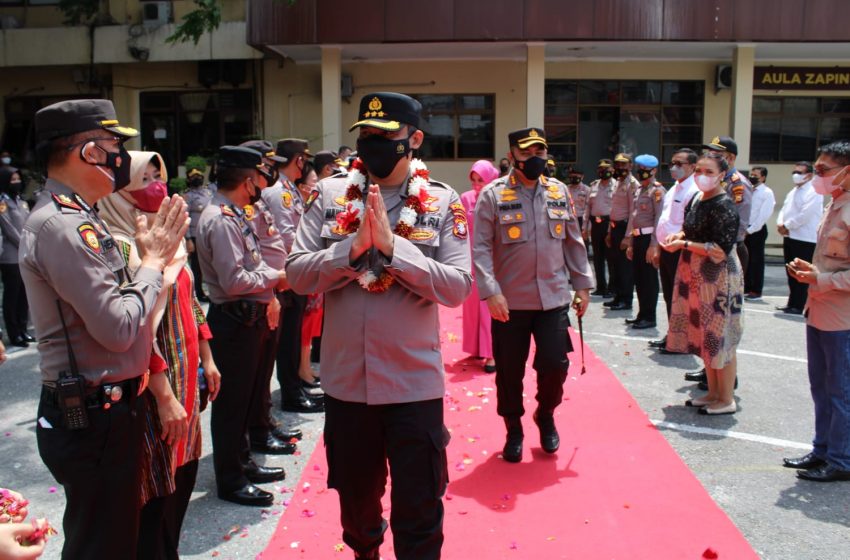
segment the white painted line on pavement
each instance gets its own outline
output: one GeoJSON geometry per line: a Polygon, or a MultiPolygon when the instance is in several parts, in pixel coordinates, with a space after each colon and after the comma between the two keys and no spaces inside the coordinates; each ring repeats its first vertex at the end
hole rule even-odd
{"type": "Polygon", "coordinates": [[[786,440],[753,434],[726,430],[687,425],[659,420],[649,420],[657,427],[680,431],[723,437],[733,438],[776,446],[790,448],[805,450],[811,450],[813,445],[786,440]]]}
{"type": "MultiPolygon", "coordinates": [[[[786,361],[790,361],[800,363],[807,363],[807,359],[773,354],[761,352],[745,350],[739,348],[737,351],[738,354],[749,355],[786,361]]],[[[625,340],[633,340],[646,341],[653,340],[653,338],[640,336],[632,336],[620,335],[596,332],[586,332],[584,336],[597,336],[625,340]]]]}
{"type": "Polygon", "coordinates": [[[756,313],[767,314],[775,316],[780,316],[784,318],[791,318],[800,320],[801,322],[805,321],[805,317],[801,315],[789,314],[785,314],[778,310],[768,311],[770,310],[763,310],[755,309],[751,307],[745,305],[745,314],[751,312],[756,313]]]}

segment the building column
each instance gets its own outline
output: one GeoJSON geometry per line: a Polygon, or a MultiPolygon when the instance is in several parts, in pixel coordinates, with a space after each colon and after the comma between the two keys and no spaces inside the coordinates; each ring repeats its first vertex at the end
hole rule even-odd
{"type": "Polygon", "coordinates": [[[341,46],[328,46],[322,45],[321,50],[322,123],[322,145],[325,150],[337,150],[341,143],[341,134],[340,130],[341,116],[341,46]]]}
{"type": "Polygon", "coordinates": [[[545,43],[527,43],[527,109],[526,126],[531,127],[544,127],[545,78],[545,43]]]}
{"type": "Polygon", "coordinates": [[[750,160],[750,144],[752,121],[753,84],[754,76],[755,54],[756,48],[755,44],[739,44],[735,49],[733,56],[733,78],[731,124],[731,135],[735,140],[738,146],[739,152],[736,162],[736,168],[748,168],[750,160]]]}

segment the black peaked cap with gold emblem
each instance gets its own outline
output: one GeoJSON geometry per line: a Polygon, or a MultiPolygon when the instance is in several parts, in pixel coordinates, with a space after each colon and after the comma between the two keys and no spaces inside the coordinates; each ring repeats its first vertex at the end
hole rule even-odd
{"type": "Polygon", "coordinates": [[[703,146],[706,149],[722,152],[727,152],[738,156],[738,146],[734,139],[728,136],[716,136],[708,143],[703,146]]]}
{"type": "Polygon", "coordinates": [[[112,101],[105,99],[79,99],[62,101],[43,108],[35,114],[35,133],[37,142],[47,141],[70,136],[82,132],[93,130],[102,129],[124,139],[128,139],[138,136],[138,131],[133,128],[120,125],[112,101]]]}
{"type": "Polygon", "coordinates": [[[519,130],[509,133],[508,138],[510,146],[515,146],[521,149],[525,149],[534,144],[541,144],[543,147],[548,148],[545,131],[543,128],[533,127],[519,130]]]}
{"type": "Polygon", "coordinates": [[[313,154],[309,150],[309,143],[307,140],[296,138],[290,138],[279,140],[276,147],[276,155],[287,160],[288,161],[301,154],[308,158],[312,158],[313,154]]]}
{"type": "Polygon", "coordinates": [[[267,158],[278,163],[285,163],[289,160],[285,158],[277,155],[274,147],[271,142],[264,140],[252,140],[241,143],[239,146],[249,148],[259,152],[266,158],[267,158]]]}
{"type": "Polygon", "coordinates": [[[219,150],[216,163],[217,167],[222,168],[259,169],[263,166],[262,154],[254,149],[240,146],[222,146],[219,150]]]}
{"type": "Polygon", "coordinates": [[[418,129],[420,125],[421,105],[419,101],[403,94],[391,92],[378,92],[364,95],[360,102],[358,120],[350,127],[350,131],[360,127],[372,127],[388,131],[397,131],[404,125],[409,125],[418,129]]]}

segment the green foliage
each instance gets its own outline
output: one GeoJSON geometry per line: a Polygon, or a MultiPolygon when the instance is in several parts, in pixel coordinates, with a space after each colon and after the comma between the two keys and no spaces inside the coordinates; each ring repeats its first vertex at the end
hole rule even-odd
{"type": "Polygon", "coordinates": [[[197,155],[188,156],[184,165],[187,171],[193,169],[197,169],[200,171],[205,172],[207,168],[207,161],[204,157],[197,155]]]}
{"type": "Polygon", "coordinates": [[[100,8],[100,0],[60,0],[58,7],[65,16],[64,24],[69,25],[76,25],[87,24],[91,22],[99,12],[100,8]]]}
{"type": "Polygon", "coordinates": [[[180,177],[176,177],[169,180],[168,184],[169,190],[169,194],[181,194],[186,191],[188,186],[186,178],[180,177]]]}
{"type": "Polygon", "coordinates": [[[196,46],[204,32],[211,32],[219,27],[221,20],[221,8],[218,0],[195,0],[198,8],[187,14],[182,18],[182,22],[176,28],[173,34],[166,39],[166,42],[173,44],[192,40],[196,46]]]}

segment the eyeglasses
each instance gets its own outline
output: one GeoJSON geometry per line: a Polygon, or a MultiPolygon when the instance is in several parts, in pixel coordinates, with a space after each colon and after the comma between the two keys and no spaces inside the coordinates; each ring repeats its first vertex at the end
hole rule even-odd
{"type": "Polygon", "coordinates": [[[838,165],[840,166],[826,167],[815,167],[814,170],[815,175],[819,176],[823,176],[828,172],[833,170],[842,168],[843,166],[838,165]]]}
{"type": "Polygon", "coordinates": [[[115,136],[110,136],[108,137],[101,137],[89,138],[85,140],[71,144],[65,147],[66,150],[69,151],[78,146],[86,144],[90,142],[109,141],[114,141],[120,144],[125,140],[123,138],[115,136]]]}

